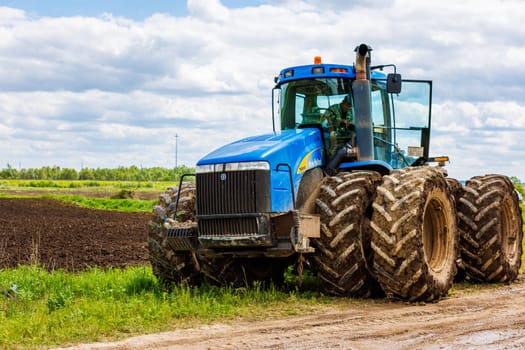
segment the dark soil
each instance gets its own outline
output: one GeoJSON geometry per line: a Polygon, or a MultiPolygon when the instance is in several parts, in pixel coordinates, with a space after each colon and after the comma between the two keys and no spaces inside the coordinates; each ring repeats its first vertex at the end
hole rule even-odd
{"type": "Polygon", "coordinates": [[[67,204],[51,199],[10,199],[0,198],[0,268],[13,267],[20,265],[37,264],[48,269],[63,269],[71,271],[84,270],[93,267],[119,267],[143,265],[149,263],[146,243],[150,213],[128,213],[90,209],[67,204]]]}

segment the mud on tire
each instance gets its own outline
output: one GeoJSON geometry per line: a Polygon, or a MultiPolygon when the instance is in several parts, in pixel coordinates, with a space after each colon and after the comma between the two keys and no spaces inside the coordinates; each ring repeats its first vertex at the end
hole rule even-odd
{"type": "Polygon", "coordinates": [[[180,197],[178,193],[178,188],[168,188],[164,194],[160,195],[158,203],[154,207],[148,237],[148,246],[153,272],[164,284],[175,283],[183,283],[194,284],[199,282],[199,263],[194,253],[175,251],[169,246],[167,238],[167,228],[177,226],[192,225],[195,218],[195,199],[196,189],[192,183],[181,188],[180,197]],[[177,209],[177,213],[174,213],[178,197],[179,199],[177,209]]]}
{"type": "Polygon", "coordinates": [[[471,280],[486,282],[510,282],[517,277],[521,263],[523,232],[521,210],[512,182],[506,176],[498,175],[485,175],[471,178],[464,187],[465,191],[458,204],[458,209],[460,236],[460,251],[467,275],[471,280]]]}
{"type": "Polygon", "coordinates": [[[321,238],[310,240],[317,251],[309,259],[310,264],[317,271],[324,291],[334,295],[345,295],[357,297],[367,297],[376,295],[382,291],[368,270],[365,256],[371,256],[367,251],[369,247],[369,233],[367,229],[370,215],[369,211],[375,191],[375,187],[381,182],[381,176],[375,172],[360,171],[351,173],[341,172],[334,176],[324,178],[316,203],[317,211],[320,215],[321,225],[321,238]]]}
{"type": "Polygon", "coordinates": [[[284,281],[284,272],[291,262],[289,259],[263,258],[218,258],[208,261],[201,260],[202,273],[206,278],[209,283],[220,286],[228,286],[236,288],[243,287],[250,287],[254,282],[258,282],[262,283],[263,287],[268,287],[272,282],[276,285],[281,285],[284,281]]]}
{"type": "MultiPolygon", "coordinates": [[[[447,177],[446,179],[450,192],[454,199],[456,205],[456,209],[457,209],[460,199],[463,195],[465,190],[463,185],[456,179],[447,177]]],[[[463,282],[466,278],[466,273],[465,268],[463,262],[461,258],[461,254],[456,255],[456,266],[457,270],[455,278],[454,277],[454,282],[463,282]]],[[[459,219],[456,215],[456,223],[458,226],[458,235],[459,233],[459,219]]]]}
{"type": "Polygon", "coordinates": [[[372,227],[373,270],[387,296],[411,300],[431,301],[446,295],[452,284],[456,270],[457,242],[458,238],[455,214],[454,200],[450,193],[443,174],[435,168],[426,167],[408,168],[394,171],[389,175],[383,176],[383,182],[377,189],[377,196],[373,204],[372,227]]]}

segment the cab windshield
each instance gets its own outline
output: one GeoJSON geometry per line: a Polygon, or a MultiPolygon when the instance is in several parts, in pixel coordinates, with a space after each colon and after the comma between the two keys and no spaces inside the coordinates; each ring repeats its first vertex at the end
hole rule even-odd
{"type": "Polygon", "coordinates": [[[324,114],[330,107],[341,103],[346,96],[350,96],[351,79],[335,78],[325,78],[323,79],[307,79],[294,81],[281,85],[280,108],[279,113],[281,130],[294,129],[309,124],[322,124],[324,114]]]}
{"type": "MultiPolygon", "coordinates": [[[[371,109],[372,133],[374,148],[374,159],[384,161],[394,168],[402,168],[411,165],[421,157],[428,158],[429,150],[431,103],[431,93],[432,85],[431,81],[403,80],[401,94],[388,94],[386,90],[386,79],[373,79],[371,86],[371,109]]],[[[330,131],[326,118],[332,113],[326,113],[342,102],[346,96],[349,100],[350,108],[347,117],[351,119],[355,118],[353,96],[351,88],[352,80],[347,78],[321,78],[319,79],[305,79],[287,82],[278,87],[278,103],[274,106],[280,121],[281,130],[316,127],[322,129],[326,155],[332,156],[334,146],[329,139],[330,131]]],[[[355,142],[351,134],[340,134],[336,132],[336,147],[349,140],[355,142]]]]}

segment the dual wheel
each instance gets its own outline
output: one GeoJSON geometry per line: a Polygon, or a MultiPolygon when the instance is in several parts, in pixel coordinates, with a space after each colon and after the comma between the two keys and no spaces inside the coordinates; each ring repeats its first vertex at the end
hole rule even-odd
{"type": "Polygon", "coordinates": [[[431,301],[446,295],[455,277],[458,235],[457,231],[455,206],[444,176],[438,169],[429,167],[399,169],[384,177],[383,183],[377,188],[377,197],[373,204],[372,227],[373,270],[387,296],[411,300],[431,301]]]}
{"type": "Polygon", "coordinates": [[[449,289],[454,277],[457,239],[454,205],[443,174],[434,168],[425,167],[397,170],[382,178],[376,172],[362,172],[342,173],[324,179],[316,204],[321,217],[321,237],[313,243],[319,251],[312,259],[312,264],[318,272],[325,291],[332,294],[358,296],[380,295],[383,291],[387,296],[413,300],[432,300],[443,296],[449,289]],[[351,247],[357,247],[354,254],[345,254],[351,247]]]}
{"type": "Polygon", "coordinates": [[[517,277],[521,263],[523,234],[522,227],[522,216],[517,194],[511,181],[507,177],[499,175],[474,176],[457,192],[458,220],[460,232],[461,265],[467,278],[477,282],[511,282],[517,277]]]}
{"type": "Polygon", "coordinates": [[[382,290],[388,297],[416,301],[432,301],[445,296],[453,283],[458,261],[465,275],[471,280],[486,282],[510,282],[516,278],[521,262],[523,233],[522,228],[521,210],[512,184],[506,176],[490,175],[471,178],[464,187],[457,180],[447,179],[437,167],[417,167],[397,170],[379,180],[376,173],[370,172],[341,173],[324,179],[316,204],[317,210],[321,216],[321,237],[313,242],[318,251],[311,259],[311,264],[317,271],[325,292],[338,295],[361,296],[379,295],[382,290]]]}

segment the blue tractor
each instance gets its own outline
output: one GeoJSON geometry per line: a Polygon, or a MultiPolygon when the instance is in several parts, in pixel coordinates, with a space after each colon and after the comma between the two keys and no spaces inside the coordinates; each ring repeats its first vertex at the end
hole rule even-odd
{"type": "Polygon", "coordinates": [[[313,64],[283,69],[276,78],[273,93],[274,129],[272,133],[245,138],[216,149],[197,162],[195,174],[184,175],[178,187],[168,188],[154,208],[148,243],[153,271],[163,282],[198,284],[204,280],[221,285],[244,285],[253,281],[281,283],[286,269],[294,264],[301,272],[304,263],[317,274],[321,288],[329,294],[359,297],[382,295],[410,300],[431,301],[446,295],[459,269],[466,278],[479,281],[511,281],[516,278],[521,262],[522,221],[520,208],[512,183],[505,175],[489,175],[472,178],[465,185],[447,177],[443,166],[448,157],[429,157],[432,81],[402,80],[394,65],[371,66],[371,47],[362,43],[356,49],[356,60],[354,65],[324,64],[318,56],[313,64]],[[393,73],[383,74],[383,68],[393,69],[393,73]]]}

